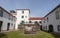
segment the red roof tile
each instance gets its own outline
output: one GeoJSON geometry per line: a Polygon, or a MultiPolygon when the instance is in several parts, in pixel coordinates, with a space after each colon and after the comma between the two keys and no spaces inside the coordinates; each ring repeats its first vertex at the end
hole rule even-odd
{"type": "Polygon", "coordinates": [[[38,17],[30,17],[29,21],[30,20],[42,20],[44,18],[38,17]]]}

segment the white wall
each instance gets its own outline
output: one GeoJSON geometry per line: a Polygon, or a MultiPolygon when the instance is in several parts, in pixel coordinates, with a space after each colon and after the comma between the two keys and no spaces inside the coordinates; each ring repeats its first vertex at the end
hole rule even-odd
{"type": "Polygon", "coordinates": [[[16,29],[17,29],[19,24],[20,24],[22,20],[25,22],[29,22],[29,10],[25,10],[27,9],[23,10],[24,11],[24,15],[23,13],[22,15],[22,11],[21,9],[16,11],[17,12],[16,19],[17,17],[16,24],[16,29]],[[23,14],[24,17],[24,18],[20,18],[22,17],[23,14]],[[27,17],[26,19],[25,17],[26,15],[27,17]]]}
{"type": "MultiPolygon", "coordinates": [[[[2,24],[1,30],[7,30],[7,24],[10,23],[9,31],[10,30],[14,30],[14,26],[16,22],[15,23],[14,19],[17,19],[11,15],[8,13],[7,13],[3,10],[2,9],[3,13],[3,17],[0,17],[0,21],[4,22],[2,24]],[[12,26],[12,24],[13,24],[13,25],[12,26]]],[[[1,10],[1,9],[0,8],[0,10],[1,10]]]]}
{"type": "Polygon", "coordinates": [[[57,25],[60,25],[60,19],[58,20],[56,20],[56,17],[55,12],[58,10],[60,10],[60,7],[54,11],[43,19],[46,19],[48,16],[48,23],[47,21],[43,20],[42,19],[43,25],[42,23],[43,27],[44,30],[49,30],[49,25],[52,24],[53,26],[53,28],[54,32],[58,32],[57,27],[57,25]],[[44,28],[44,26],[47,26],[47,29],[44,28]],[[43,22],[45,21],[45,23],[43,22]]]}
{"type": "Polygon", "coordinates": [[[0,17],[0,21],[4,22],[3,23],[1,28],[3,28],[0,30],[7,30],[7,24],[10,23],[9,31],[10,30],[14,30],[14,26],[15,22],[11,21],[10,21],[7,19],[6,18],[0,17]],[[10,24],[14,23],[13,24],[13,25],[10,24]]]}
{"type": "Polygon", "coordinates": [[[41,21],[42,22],[41,20],[28,20],[30,21],[34,24],[36,21],[41,25],[43,25],[39,22],[41,21]]]}

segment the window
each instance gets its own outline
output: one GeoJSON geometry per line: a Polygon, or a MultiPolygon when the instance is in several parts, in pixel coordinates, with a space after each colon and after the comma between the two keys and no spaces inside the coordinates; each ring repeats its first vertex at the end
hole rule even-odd
{"type": "Polygon", "coordinates": [[[58,25],[57,28],[58,31],[60,31],[60,25],[58,25]]]}
{"type": "Polygon", "coordinates": [[[13,23],[10,25],[13,26],[13,23]]]}
{"type": "Polygon", "coordinates": [[[26,23],[22,20],[21,23],[22,24],[26,23]]]}
{"type": "Polygon", "coordinates": [[[56,13],[56,19],[59,19],[59,11],[56,11],[55,15],[56,13]]]}
{"type": "Polygon", "coordinates": [[[24,14],[24,11],[22,11],[22,14],[24,14]]]}
{"type": "Polygon", "coordinates": [[[24,22],[23,20],[22,23],[24,22]]]}
{"type": "Polygon", "coordinates": [[[32,23],[32,21],[29,21],[29,23],[32,23]]]}
{"type": "Polygon", "coordinates": [[[41,21],[38,23],[43,23],[41,21]]]}
{"type": "Polygon", "coordinates": [[[37,23],[37,21],[34,22],[37,23]]]}
{"type": "Polygon", "coordinates": [[[0,16],[3,17],[3,11],[0,10],[0,16]]]}
{"type": "Polygon", "coordinates": [[[24,17],[27,18],[27,16],[24,17]]]}
{"type": "Polygon", "coordinates": [[[35,24],[38,24],[37,20],[36,22],[35,20],[35,24]]]}
{"type": "Polygon", "coordinates": [[[21,17],[24,18],[24,16],[21,17]]]}
{"type": "Polygon", "coordinates": [[[45,20],[44,18],[43,23],[45,23],[46,19],[45,20]]]}
{"type": "Polygon", "coordinates": [[[47,23],[48,21],[48,16],[47,18],[47,23]]]}

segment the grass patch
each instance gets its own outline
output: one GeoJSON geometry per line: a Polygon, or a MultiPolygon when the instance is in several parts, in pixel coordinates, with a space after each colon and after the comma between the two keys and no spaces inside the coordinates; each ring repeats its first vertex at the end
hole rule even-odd
{"type": "Polygon", "coordinates": [[[0,38],[60,38],[60,34],[53,34],[41,31],[39,31],[35,34],[24,34],[24,32],[22,31],[13,31],[13,32],[1,33],[0,34],[0,38]]]}

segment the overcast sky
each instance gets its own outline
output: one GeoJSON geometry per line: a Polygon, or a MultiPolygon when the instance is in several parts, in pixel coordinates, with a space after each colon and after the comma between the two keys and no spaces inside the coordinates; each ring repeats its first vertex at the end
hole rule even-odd
{"type": "Polygon", "coordinates": [[[0,6],[1,6],[5,9],[9,11],[10,10],[15,10],[16,12],[16,9],[30,9],[30,16],[35,17],[43,17],[48,13],[59,4],[60,4],[60,0],[0,0],[0,6]]]}

